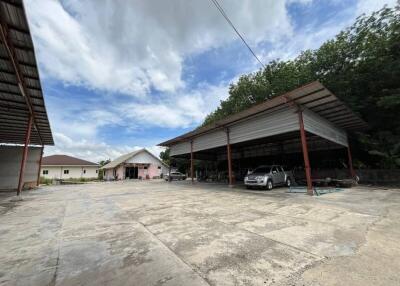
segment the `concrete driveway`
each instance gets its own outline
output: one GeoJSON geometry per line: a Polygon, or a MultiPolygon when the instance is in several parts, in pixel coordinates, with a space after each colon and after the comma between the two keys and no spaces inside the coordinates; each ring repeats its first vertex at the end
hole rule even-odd
{"type": "Polygon", "coordinates": [[[0,195],[0,285],[227,285],[400,285],[400,190],[388,190],[360,187],[312,198],[302,194],[287,194],[283,188],[270,191],[247,191],[239,188],[231,189],[223,186],[202,184],[191,186],[188,182],[168,183],[160,181],[98,183],[82,185],[45,187],[24,194],[24,202],[11,202],[8,196],[0,195]]]}

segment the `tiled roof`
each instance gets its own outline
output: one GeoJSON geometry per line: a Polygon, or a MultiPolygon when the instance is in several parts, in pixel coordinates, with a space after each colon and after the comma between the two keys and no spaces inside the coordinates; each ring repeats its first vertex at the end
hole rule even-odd
{"type": "Polygon", "coordinates": [[[89,166],[94,165],[92,166],[97,166],[98,164],[84,160],[77,158],[65,155],[50,155],[52,156],[47,156],[42,158],[42,165],[48,166],[46,165],[63,166],[69,165],[78,166],[89,166]]]}

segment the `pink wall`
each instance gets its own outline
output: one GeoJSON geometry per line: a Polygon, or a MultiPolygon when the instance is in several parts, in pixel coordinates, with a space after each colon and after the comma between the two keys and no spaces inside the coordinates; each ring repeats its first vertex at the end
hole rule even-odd
{"type": "MultiPolygon", "coordinates": [[[[148,164],[148,169],[144,169],[143,166],[139,166],[138,172],[138,176],[142,178],[142,179],[146,179],[146,174],[148,175],[151,180],[154,177],[159,177],[162,171],[161,169],[158,169],[158,165],[154,164],[150,164],[149,166],[148,164]]],[[[107,169],[106,172],[106,179],[110,180],[111,179],[116,179],[120,180],[125,179],[125,168],[122,164],[115,169],[117,177],[115,178],[113,177],[113,173],[114,169],[107,169]]]]}
{"type": "Polygon", "coordinates": [[[125,178],[125,172],[124,174],[125,169],[123,165],[119,165],[117,168],[116,173],[118,180],[126,179],[125,178]]]}
{"type": "Polygon", "coordinates": [[[150,178],[156,177],[160,176],[161,170],[162,169],[158,169],[158,165],[151,164],[148,168],[148,171],[150,178]]]}
{"type": "Polygon", "coordinates": [[[139,167],[138,174],[142,179],[146,179],[146,174],[148,175],[151,180],[153,177],[157,177],[160,176],[161,170],[158,169],[158,165],[151,164],[149,165],[148,166],[148,170],[142,168],[144,167],[139,167]]]}

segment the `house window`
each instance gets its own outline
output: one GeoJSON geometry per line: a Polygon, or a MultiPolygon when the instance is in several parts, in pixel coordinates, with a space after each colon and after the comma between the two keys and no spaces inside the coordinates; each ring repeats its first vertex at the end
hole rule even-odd
{"type": "Polygon", "coordinates": [[[158,169],[161,169],[161,166],[158,166],[158,169]]]}
{"type": "Polygon", "coordinates": [[[146,166],[144,166],[144,169],[147,170],[149,168],[146,166]]]}
{"type": "Polygon", "coordinates": [[[64,170],[64,174],[69,174],[69,170],[64,170]]]}
{"type": "Polygon", "coordinates": [[[44,170],[42,171],[43,175],[48,175],[48,170],[44,170]]]}
{"type": "Polygon", "coordinates": [[[83,173],[86,174],[86,170],[83,170],[83,173]]]}
{"type": "Polygon", "coordinates": [[[96,170],[96,175],[98,172],[98,170],[96,170]]]}

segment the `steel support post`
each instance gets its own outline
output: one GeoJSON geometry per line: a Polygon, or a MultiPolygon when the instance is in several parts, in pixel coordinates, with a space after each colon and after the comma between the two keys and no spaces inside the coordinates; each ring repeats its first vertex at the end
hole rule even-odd
{"type": "Polygon", "coordinates": [[[356,176],[356,174],[353,167],[352,156],[350,147],[350,143],[348,142],[347,152],[348,154],[348,160],[349,170],[351,178],[355,178],[356,176]]]}
{"type": "Polygon", "coordinates": [[[311,175],[311,170],[308,153],[307,142],[306,133],[304,128],[303,115],[302,111],[300,109],[298,113],[299,114],[299,118],[300,130],[301,140],[302,150],[305,168],[306,177],[307,185],[307,194],[309,195],[313,195],[313,191],[311,175]]]}
{"type": "Polygon", "coordinates": [[[171,178],[171,170],[172,162],[172,158],[170,158],[169,166],[168,175],[168,182],[170,183],[172,181],[171,178]]]}
{"type": "Polygon", "coordinates": [[[41,148],[41,151],[40,156],[38,169],[37,184],[35,185],[39,186],[40,182],[40,177],[41,167],[43,155],[44,147],[43,145],[41,148]]]}
{"type": "Polygon", "coordinates": [[[22,159],[20,169],[18,186],[17,191],[17,196],[20,196],[24,183],[24,174],[26,162],[28,154],[28,151],[31,133],[33,117],[31,114],[29,117],[26,133],[25,137],[25,141],[22,159]]]}
{"type": "Polygon", "coordinates": [[[190,160],[190,164],[191,180],[192,184],[194,184],[194,162],[193,145],[193,141],[191,141],[191,149],[190,160]]]}
{"type": "Polygon", "coordinates": [[[232,165],[231,148],[230,142],[230,138],[229,129],[226,130],[227,138],[227,153],[228,171],[228,180],[229,186],[233,186],[233,182],[232,165]]]}

